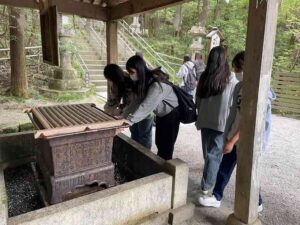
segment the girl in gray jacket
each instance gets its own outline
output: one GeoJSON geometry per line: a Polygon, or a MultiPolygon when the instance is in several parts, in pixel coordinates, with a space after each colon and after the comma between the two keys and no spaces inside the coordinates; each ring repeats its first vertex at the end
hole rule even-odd
{"type": "Polygon", "coordinates": [[[235,76],[235,74],[230,72],[225,49],[220,46],[212,49],[209,55],[206,69],[202,74],[198,84],[196,96],[196,101],[198,112],[198,117],[196,123],[197,130],[201,130],[203,155],[205,162],[202,180],[201,183],[202,194],[207,194],[214,186],[220,163],[222,159],[223,145],[223,135],[226,123],[232,103],[232,97],[235,86],[238,82],[235,76]]]}
{"type": "Polygon", "coordinates": [[[168,80],[168,76],[158,68],[151,71],[146,65],[145,61],[139,56],[133,56],[126,62],[126,68],[132,80],[136,82],[136,90],[134,90],[138,96],[142,100],[137,109],[133,112],[129,114],[126,118],[132,125],[144,119],[153,111],[156,116],[156,129],[155,140],[158,150],[158,155],[167,161],[172,158],[174,147],[178,134],[180,121],[179,120],[178,99],[171,86],[164,82],[168,80]]]}

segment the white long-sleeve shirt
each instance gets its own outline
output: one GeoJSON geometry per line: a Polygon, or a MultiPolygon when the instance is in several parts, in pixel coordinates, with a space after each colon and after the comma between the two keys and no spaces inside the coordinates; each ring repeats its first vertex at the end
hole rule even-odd
{"type": "Polygon", "coordinates": [[[187,76],[189,72],[188,68],[192,69],[193,70],[195,75],[196,75],[195,66],[193,62],[189,61],[187,62],[185,62],[180,68],[177,74],[178,77],[182,79],[181,86],[184,86],[184,81],[186,81],[187,77],[187,76]]]}

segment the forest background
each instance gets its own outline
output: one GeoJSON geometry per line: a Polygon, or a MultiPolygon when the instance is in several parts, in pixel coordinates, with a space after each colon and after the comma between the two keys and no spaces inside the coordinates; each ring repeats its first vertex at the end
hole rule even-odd
{"type": "MultiPolygon", "coordinates": [[[[148,35],[146,38],[155,50],[159,52],[180,58],[187,54],[191,54],[191,49],[192,37],[189,31],[191,27],[200,23],[208,31],[217,26],[225,38],[225,43],[228,48],[228,52],[231,60],[233,55],[245,48],[245,42],[247,26],[248,0],[194,0],[180,5],[153,12],[146,13],[140,16],[142,27],[148,30],[148,35]]],[[[300,71],[300,0],[281,0],[279,14],[274,63],[274,71],[300,71]]],[[[40,36],[38,11],[34,10],[25,9],[26,30],[25,34],[25,46],[29,46],[40,45],[40,36]]],[[[9,12],[8,7],[0,6],[0,48],[9,48],[9,12]]],[[[205,48],[203,52],[206,57],[208,52],[207,47],[208,41],[203,41],[205,48]]],[[[132,18],[126,19],[130,23],[132,18]]]]}

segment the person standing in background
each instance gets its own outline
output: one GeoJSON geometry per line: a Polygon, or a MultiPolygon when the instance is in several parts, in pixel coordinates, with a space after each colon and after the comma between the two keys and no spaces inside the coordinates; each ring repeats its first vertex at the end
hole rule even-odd
{"type": "Polygon", "coordinates": [[[195,90],[197,86],[196,73],[195,66],[190,57],[188,56],[184,56],[183,63],[179,70],[177,74],[178,77],[182,79],[182,81],[180,87],[186,92],[190,95],[193,96],[195,90]]]}
{"type": "MultiPolygon", "coordinates": [[[[224,191],[230,179],[232,173],[236,165],[237,161],[237,156],[238,144],[240,133],[240,109],[242,98],[242,89],[243,71],[244,63],[245,51],[240,51],[234,58],[232,64],[237,77],[242,80],[236,86],[235,90],[233,94],[233,104],[230,111],[224,134],[225,140],[225,145],[223,151],[224,155],[218,171],[216,183],[211,196],[200,196],[198,200],[200,205],[207,207],[213,207],[217,208],[221,206],[221,200],[222,200],[224,191]]],[[[270,133],[271,115],[272,101],[274,101],[276,97],[274,91],[270,88],[268,95],[267,104],[267,108],[265,124],[264,139],[262,149],[264,151],[266,151],[268,146],[270,133]]],[[[263,203],[262,198],[259,192],[258,212],[261,212],[263,209],[263,203]]]]}
{"type": "Polygon", "coordinates": [[[205,71],[206,66],[204,62],[203,61],[203,57],[201,53],[197,52],[195,54],[195,60],[193,62],[195,66],[196,78],[197,81],[199,81],[202,73],[205,71]]]}
{"type": "Polygon", "coordinates": [[[196,103],[198,111],[198,117],[195,125],[198,130],[201,130],[202,144],[203,156],[205,161],[201,185],[202,194],[207,195],[211,191],[215,184],[218,171],[221,160],[222,160],[224,139],[223,135],[232,103],[232,96],[238,81],[235,76],[235,74],[230,72],[225,47],[219,46],[212,49],[208,57],[207,65],[205,70],[202,74],[198,83],[196,95],[196,103]]]}

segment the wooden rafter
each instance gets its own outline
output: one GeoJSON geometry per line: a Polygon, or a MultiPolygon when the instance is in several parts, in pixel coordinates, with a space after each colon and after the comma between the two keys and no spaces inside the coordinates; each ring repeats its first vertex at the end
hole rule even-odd
{"type": "MultiPolygon", "coordinates": [[[[106,21],[107,19],[107,10],[99,5],[96,5],[84,3],[79,1],[69,0],[52,0],[52,4],[57,6],[59,12],[69,14],[73,14],[84,17],[89,18],[106,21]]],[[[0,4],[17,7],[21,7],[39,9],[39,5],[36,0],[0,0],[0,4]]]]}
{"type": "Polygon", "coordinates": [[[115,6],[128,1],[129,0],[106,0],[108,4],[108,6],[115,6]]]}
{"type": "Polygon", "coordinates": [[[180,3],[188,2],[188,0],[151,0],[147,1],[135,0],[129,0],[110,8],[108,15],[108,19],[111,20],[115,20],[120,19],[124,17],[144,12],[161,8],[168,6],[174,5],[180,3]]]}

